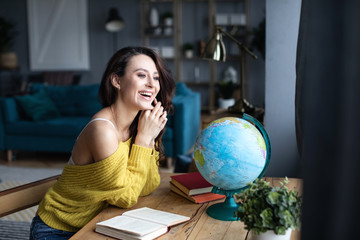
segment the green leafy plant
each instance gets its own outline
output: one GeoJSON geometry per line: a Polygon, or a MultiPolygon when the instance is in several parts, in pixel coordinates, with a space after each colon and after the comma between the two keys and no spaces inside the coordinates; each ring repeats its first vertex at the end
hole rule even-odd
{"type": "Polygon", "coordinates": [[[194,45],[188,42],[186,43],[184,43],[183,48],[184,51],[189,50],[193,50],[194,49],[194,45]]]}
{"type": "Polygon", "coordinates": [[[1,17],[0,18],[0,51],[1,53],[8,52],[12,46],[14,42],[15,37],[17,33],[14,30],[15,24],[12,23],[1,17]]]}
{"type": "Polygon", "coordinates": [[[163,13],[161,17],[163,18],[161,19],[172,18],[173,18],[173,13],[169,11],[168,11],[164,13],[163,13]]]}
{"type": "Polygon", "coordinates": [[[238,87],[239,86],[231,81],[227,81],[223,80],[216,84],[220,93],[220,96],[225,99],[229,99],[233,97],[233,94],[236,88],[237,89],[238,87]]]}
{"type": "Polygon", "coordinates": [[[274,188],[270,186],[270,183],[263,180],[256,180],[255,182],[248,184],[249,187],[241,193],[235,195],[236,197],[242,205],[235,214],[240,221],[244,222],[246,230],[252,230],[256,235],[269,230],[273,230],[277,234],[285,234],[286,229],[290,228],[295,229],[300,229],[301,217],[301,208],[302,200],[297,191],[291,190],[290,191],[286,185],[289,181],[287,177],[281,184],[281,187],[274,188]]]}

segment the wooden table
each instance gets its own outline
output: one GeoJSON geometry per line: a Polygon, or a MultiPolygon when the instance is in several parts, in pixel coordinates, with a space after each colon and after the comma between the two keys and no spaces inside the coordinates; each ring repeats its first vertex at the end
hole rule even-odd
{"type": "MultiPolygon", "coordinates": [[[[143,207],[147,207],[179,214],[191,217],[190,221],[171,228],[169,232],[157,239],[177,239],[181,240],[188,239],[205,239],[207,240],[212,239],[216,240],[221,239],[228,240],[241,239],[245,239],[247,231],[241,221],[222,221],[214,219],[208,216],[206,212],[207,208],[216,202],[200,204],[195,204],[172,192],[169,185],[170,177],[174,173],[161,173],[161,183],[157,190],[150,195],[145,197],[140,197],[138,202],[132,209],[143,207]]],[[[121,214],[128,209],[122,209],[112,206],[105,209],[93,219],[70,239],[77,239],[81,240],[86,239],[115,239],[110,237],[96,233],[95,228],[96,223],[113,217],[121,214]]],[[[288,185],[289,189],[295,189],[302,193],[302,181],[299,179],[288,179],[291,181],[288,185]]],[[[280,186],[279,182],[284,179],[280,178],[265,178],[265,180],[270,182],[274,186],[280,186]]],[[[296,240],[300,239],[300,235],[298,231],[293,230],[291,240],[296,240]]]]}

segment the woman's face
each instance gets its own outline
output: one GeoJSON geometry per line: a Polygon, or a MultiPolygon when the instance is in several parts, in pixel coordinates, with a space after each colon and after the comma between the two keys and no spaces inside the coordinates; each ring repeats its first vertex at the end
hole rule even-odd
{"type": "Polygon", "coordinates": [[[137,110],[144,110],[153,108],[152,104],[154,100],[160,89],[160,84],[158,71],[154,62],[149,56],[142,54],[133,56],[128,63],[125,71],[125,75],[120,78],[120,97],[124,102],[128,106],[133,108],[137,110]]]}

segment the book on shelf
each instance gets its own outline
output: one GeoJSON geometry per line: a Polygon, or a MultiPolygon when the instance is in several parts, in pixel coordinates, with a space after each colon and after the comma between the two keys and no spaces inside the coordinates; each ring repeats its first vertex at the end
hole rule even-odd
{"type": "Polygon", "coordinates": [[[224,195],[216,194],[211,192],[207,193],[200,194],[196,195],[188,195],[181,191],[181,190],[171,183],[170,182],[170,187],[172,191],[185,198],[191,201],[191,202],[198,203],[198,204],[213,201],[223,199],[227,196],[224,195]]]}
{"type": "Polygon", "coordinates": [[[211,192],[213,185],[207,181],[202,176],[199,172],[191,172],[193,173],[188,173],[184,174],[176,175],[171,176],[171,181],[169,181],[187,195],[194,195],[211,192]]]}
{"type": "Polygon", "coordinates": [[[175,225],[186,222],[186,221],[190,220],[190,217],[154,209],[145,207],[137,209],[128,211],[119,216],[114,217],[110,219],[97,223],[95,231],[102,234],[112,237],[120,239],[129,240],[136,240],[140,239],[142,240],[153,239],[158,237],[168,232],[168,228],[175,225]]]}

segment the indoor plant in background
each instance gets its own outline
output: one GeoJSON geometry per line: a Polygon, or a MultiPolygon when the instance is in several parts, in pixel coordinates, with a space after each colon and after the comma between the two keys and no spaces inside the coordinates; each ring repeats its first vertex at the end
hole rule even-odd
{"type": "Polygon", "coordinates": [[[301,208],[302,200],[297,191],[289,190],[286,185],[289,181],[286,177],[283,182],[280,182],[281,186],[274,188],[270,186],[270,183],[263,180],[258,180],[248,185],[249,187],[242,192],[236,195],[237,200],[242,204],[236,213],[235,213],[239,220],[244,223],[245,227],[250,233],[252,240],[268,240],[273,239],[290,240],[292,229],[300,229],[301,217],[301,208]]]}
{"type": "Polygon", "coordinates": [[[235,99],[233,98],[234,92],[239,86],[238,87],[237,80],[237,73],[235,69],[230,66],[225,70],[223,78],[220,82],[219,81],[216,85],[219,91],[220,95],[219,99],[218,97],[218,102],[219,108],[223,108],[227,109],[229,107],[234,105],[235,103],[235,99]]]}
{"type": "Polygon", "coordinates": [[[13,46],[15,37],[16,37],[17,33],[14,29],[15,25],[9,21],[1,17],[0,18],[0,68],[5,69],[15,69],[17,66],[17,56],[15,52],[10,51],[11,47],[13,46]]]}
{"type": "Polygon", "coordinates": [[[188,42],[184,44],[183,47],[184,54],[186,58],[192,58],[194,55],[194,45],[188,42]]]}
{"type": "Polygon", "coordinates": [[[173,34],[173,13],[169,11],[168,11],[163,14],[162,13],[162,18],[164,25],[163,33],[166,35],[170,35],[173,34]]]}

